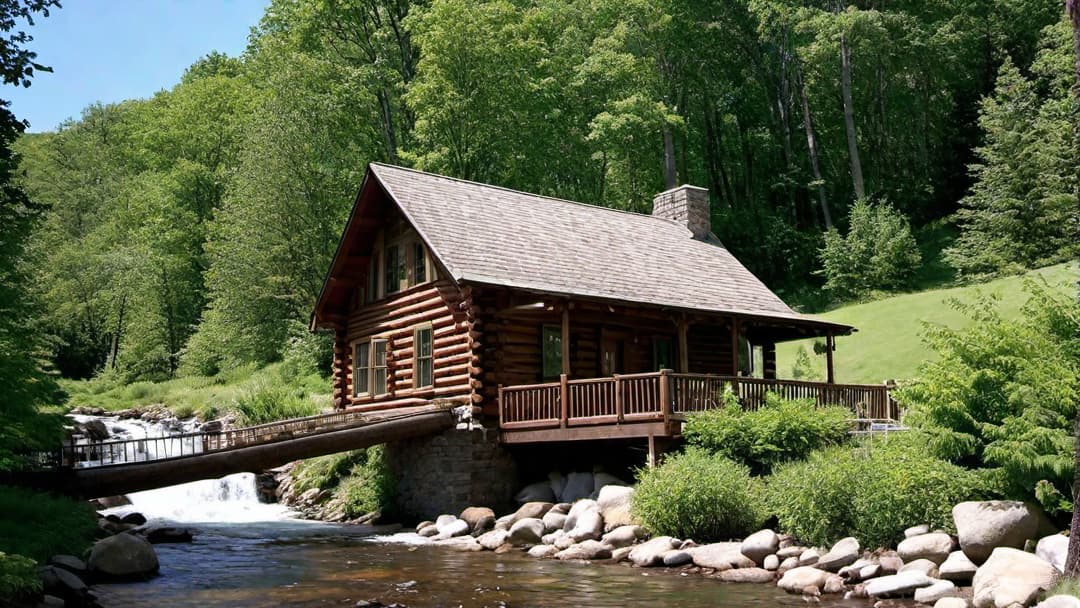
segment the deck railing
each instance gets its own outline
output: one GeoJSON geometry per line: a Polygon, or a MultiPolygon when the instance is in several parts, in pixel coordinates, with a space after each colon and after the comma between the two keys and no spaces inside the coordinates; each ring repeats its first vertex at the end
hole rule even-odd
{"type": "Polygon", "coordinates": [[[789,399],[813,399],[819,407],[834,405],[846,407],[859,419],[899,419],[899,406],[891,396],[886,385],[831,384],[793,380],[781,380],[702,374],[685,374],[664,370],[652,373],[619,375],[604,378],[569,380],[564,376],[557,382],[499,387],[500,426],[504,429],[532,429],[682,419],[689,413],[722,407],[723,395],[728,390],[735,394],[745,409],[756,410],[764,404],[766,394],[772,392],[789,399]]]}

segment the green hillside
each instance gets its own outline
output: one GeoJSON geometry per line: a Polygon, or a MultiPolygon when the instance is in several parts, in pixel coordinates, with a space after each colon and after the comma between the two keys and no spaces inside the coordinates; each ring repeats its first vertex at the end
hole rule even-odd
{"type": "MultiPolygon", "coordinates": [[[[862,383],[878,383],[888,379],[905,379],[917,376],[919,365],[933,355],[922,340],[922,325],[923,321],[959,328],[970,322],[963,314],[949,305],[947,301],[953,299],[969,303],[980,293],[1000,296],[999,307],[1004,315],[1017,315],[1027,296],[1023,289],[1023,276],[1040,277],[1064,290],[1073,288],[1080,274],[1075,263],[1058,265],[1032,271],[1026,275],[1008,277],[981,284],[905,294],[867,303],[845,306],[817,316],[827,320],[855,326],[859,330],[851,336],[838,338],[835,360],[837,382],[862,383]]],[[[812,341],[801,341],[777,345],[777,374],[783,378],[792,378],[792,368],[799,345],[806,348],[819,374],[824,375],[824,355],[814,355],[812,341]]]]}

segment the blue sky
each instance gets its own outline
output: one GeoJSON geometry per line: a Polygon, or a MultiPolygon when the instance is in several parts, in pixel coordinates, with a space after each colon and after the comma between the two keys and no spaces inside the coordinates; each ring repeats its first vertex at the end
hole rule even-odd
{"type": "Polygon", "coordinates": [[[146,98],[177,83],[186,67],[213,49],[235,56],[245,48],[250,28],[258,23],[269,0],[62,0],[63,8],[52,12],[49,18],[39,19],[28,32],[36,38],[29,47],[38,53],[38,62],[52,67],[55,72],[36,75],[28,89],[6,85],[0,86],[0,98],[10,100],[16,117],[30,121],[32,132],[52,130],[65,119],[78,117],[84,107],[98,101],[109,103],[131,98],[146,98]]]}

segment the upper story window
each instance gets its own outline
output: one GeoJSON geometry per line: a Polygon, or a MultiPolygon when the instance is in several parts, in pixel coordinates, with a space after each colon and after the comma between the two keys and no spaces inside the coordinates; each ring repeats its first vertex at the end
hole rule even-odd
{"type": "Polygon", "coordinates": [[[366,302],[372,302],[400,292],[414,286],[434,280],[434,269],[427,248],[416,232],[402,218],[391,221],[377,236],[372,249],[368,271],[366,302]]]}
{"type": "Polygon", "coordinates": [[[400,248],[397,244],[393,244],[386,247],[385,251],[384,286],[384,291],[387,295],[395,293],[401,290],[405,282],[405,271],[406,267],[404,257],[400,248]]]}
{"type": "Polygon", "coordinates": [[[412,252],[412,265],[413,269],[412,284],[419,284],[427,281],[427,258],[424,246],[421,242],[417,241],[413,243],[412,252]]]}

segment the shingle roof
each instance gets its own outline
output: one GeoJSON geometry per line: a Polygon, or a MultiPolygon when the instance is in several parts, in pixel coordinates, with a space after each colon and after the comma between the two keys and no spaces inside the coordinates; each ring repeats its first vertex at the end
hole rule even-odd
{"type": "Polygon", "coordinates": [[[456,280],[568,295],[624,301],[682,309],[735,313],[810,321],[787,306],[718,242],[695,241],[686,227],[670,220],[531,194],[387,165],[372,164],[370,169],[456,280]]]}

